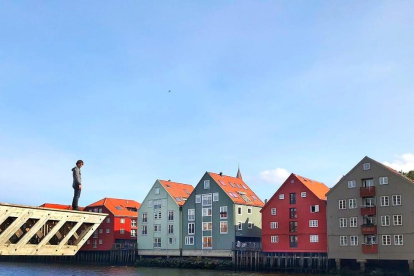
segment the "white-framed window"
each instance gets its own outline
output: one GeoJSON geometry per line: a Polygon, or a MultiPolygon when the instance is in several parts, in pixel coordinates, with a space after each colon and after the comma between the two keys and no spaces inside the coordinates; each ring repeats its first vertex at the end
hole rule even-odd
{"type": "Polygon", "coordinates": [[[194,245],[194,236],[186,236],[185,239],[185,245],[194,245]]]}
{"type": "Polygon", "coordinates": [[[251,229],[253,228],[253,223],[252,222],[248,222],[248,228],[251,229]]]}
{"type": "Polygon", "coordinates": [[[237,230],[242,230],[243,226],[243,222],[241,221],[239,221],[238,224],[238,226],[237,230]]]}
{"type": "Polygon", "coordinates": [[[270,222],[270,228],[273,229],[277,229],[278,227],[278,222],[270,222]]]}
{"type": "Polygon", "coordinates": [[[204,189],[210,189],[210,180],[204,180],[204,189]]]}
{"type": "Polygon", "coordinates": [[[131,231],[130,234],[131,232],[131,237],[136,237],[136,229],[131,229],[131,231]]]}
{"type": "Polygon", "coordinates": [[[311,243],[315,243],[319,242],[319,236],[317,235],[310,235],[310,241],[311,243]]]}
{"type": "Polygon", "coordinates": [[[125,233],[125,229],[120,229],[120,234],[124,234],[125,233]]]}
{"type": "Polygon", "coordinates": [[[208,208],[202,208],[202,216],[211,216],[212,214],[212,208],[210,207],[206,207],[208,208]]]}
{"type": "Polygon", "coordinates": [[[213,200],[214,202],[219,201],[219,193],[213,193],[213,200]]]}
{"type": "Polygon", "coordinates": [[[347,219],[345,218],[341,218],[339,219],[340,221],[340,228],[346,228],[347,226],[347,219]]]}
{"type": "Polygon", "coordinates": [[[370,163],[364,163],[363,166],[363,170],[370,170],[370,163]]]}
{"type": "Polygon", "coordinates": [[[283,200],[284,198],[284,194],[280,194],[279,197],[280,200],[283,200]]]}
{"type": "Polygon", "coordinates": [[[194,221],[195,219],[195,209],[188,209],[188,221],[194,221]]]}
{"type": "Polygon", "coordinates": [[[87,244],[89,245],[90,244],[90,240],[87,240],[87,244]]]}
{"type": "Polygon", "coordinates": [[[271,243],[278,243],[279,241],[279,237],[277,236],[271,236],[271,243]]]}
{"type": "Polygon", "coordinates": [[[252,214],[252,209],[253,208],[249,207],[247,209],[247,214],[252,214]]]}
{"type": "Polygon", "coordinates": [[[392,195],[392,200],[393,206],[397,206],[401,205],[401,195],[392,195]]]}
{"type": "Polygon", "coordinates": [[[169,235],[174,234],[174,225],[172,224],[168,224],[168,233],[169,235]]]}
{"type": "Polygon", "coordinates": [[[195,203],[201,203],[201,195],[196,195],[195,198],[195,203]]]}
{"type": "Polygon", "coordinates": [[[161,248],[161,238],[159,237],[155,238],[154,237],[153,247],[156,248],[161,248]]]}
{"type": "Polygon", "coordinates": [[[347,236],[340,236],[340,246],[347,246],[348,242],[347,240],[347,236]]]}
{"type": "Polygon", "coordinates": [[[353,209],[357,208],[357,199],[349,199],[349,209],[353,209]]]}
{"type": "Polygon", "coordinates": [[[148,203],[148,207],[151,208],[153,207],[153,202],[151,199],[148,203]]]}
{"type": "Polygon", "coordinates": [[[357,217],[350,217],[349,221],[350,223],[349,222],[350,227],[357,227],[357,217]]]}
{"type": "Polygon", "coordinates": [[[358,246],[358,236],[350,236],[350,246],[358,246]]]}
{"type": "Polygon", "coordinates": [[[390,216],[388,215],[383,215],[385,216],[381,216],[381,226],[390,226],[390,216]]]}
{"type": "Polygon", "coordinates": [[[402,225],[402,215],[393,215],[393,225],[398,226],[398,225],[402,225]]]}
{"type": "Polygon", "coordinates": [[[344,199],[340,200],[339,201],[339,209],[346,209],[346,200],[344,199]]]}
{"type": "Polygon", "coordinates": [[[159,224],[154,224],[154,232],[161,232],[161,225],[159,224]]]}
{"type": "Polygon", "coordinates": [[[220,234],[227,234],[228,232],[228,222],[226,221],[220,221],[220,234]]]}
{"type": "Polygon", "coordinates": [[[202,197],[202,206],[211,206],[212,202],[212,194],[203,194],[202,197]]]}
{"type": "Polygon", "coordinates": [[[276,215],[277,213],[277,209],[275,208],[271,208],[271,215],[276,215]]]}
{"type": "Polygon", "coordinates": [[[102,213],[102,208],[99,208],[99,213],[102,213]]]}
{"type": "Polygon", "coordinates": [[[109,234],[110,233],[110,229],[106,229],[106,233],[109,234]]]}
{"type": "Polygon", "coordinates": [[[188,223],[188,235],[194,235],[195,233],[195,223],[188,223]]]}
{"type": "Polygon", "coordinates": [[[98,212],[98,208],[94,208],[94,212],[97,213],[98,212]]]}
{"type": "Polygon", "coordinates": [[[98,232],[100,231],[96,230],[95,231],[93,234],[93,238],[98,238],[98,232]]]}
{"type": "Polygon", "coordinates": [[[302,198],[306,198],[307,194],[306,196],[306,192],[301,192],[301,196],[302,198]]]}
{"type": "Polygon", "coordinates": [[[391,235],[382,235],[382,245],[391,245],[391,235]]]}
{"type": "Polygon", "coordinates": [[[136,227],[137,225],[137,221],[135,219],[131,219],[131,227],[136,227]]]}
{"type": "Polygon", "coordinates": [[[97,240],[93,240],[93,248],[97,248],[97,240]]]}
{"type": "Polygon", "coordinates": [[[220,209],[220,219],[226,219],[228,218],[227,207],[228,206],[221,206],[220,209]]]}
{"type": "Polygon", "coordinates": [[[174,211],[173,210],[169,210],[168,213],[168,221],[174,221],[174,211]]]}
{"type": "Polygon", "coordinates": [[[163,213],[159,212],[154,212],[154,219],[161,219],[161,214],[163,213]]]}
{"type": "Polygon", "coordinates": [[[394,235],[394,245],[403,245],[403,235],[394,235]]]}
{"type": "Polygon", "coordinates": [[[168,240],[168,244],[171,245],[172,245],[176,243],[176,238],[174,237],[169,237],[168,240]]]}
{"type": "Polygon", "coordinates": [[[380,177],[379,180],[379,184],[382,185],[387,185],[388,183],[388,177],[380,177]]]}
{"type": "Polygon", "coordinates": [[[147,225],[143,225],[142,228],[142,235],[147,235],[147,225]]]}
{"type": "Polygon", "coordinates": [[[212,229],[212,222],[203,222],[202,225],[202,230],[205,231],[211,231],[212,229]]]}
{"type": "Polygon", "coordinates": [[[212,236],[203,236],[202,239],[202,248],[205,249],[211,249],[212,247],[212,236]]]}
{"type": "Polygon", "coordinates": [[[311,205],[310,207],[310,211],[311,213],[315,213],[319,212],[319,205],[311,205]]]}
{"type": "Polygon", "coordinates": [[[389,206],[389,196],[382,196],[381,195],[380,200],[381,207],[389,206]]]}
{"type": "Polygon", "coordinates": [[[106,223],[110,223],[111,221],[110,217],[109,219],[108,217],[106,220],[106,223]]]}
{"type": "Polygon", "coordinates": [[[124,224],[125,223],[125,219],[123,218],[121,218],[120,221],[121,224],[124,224]]]}
{"type": "Polygon", "coordinates": [[[143,223],[147,223],[147,213],[143,213],[142,216],[142,221],[143,223]]]}
{"type": "Polygon", "coordinates": [[[102,245],[103,243],[102,239],[99,239],[99,244],[102,245]]]}
{"type": "Polygon", "coordinates": [[[318,227],[318,220],[309,220],[309,227],[318,227]]]}
{"type": "Polygon", "coordinates": [[[155,193],[156,195],[160,194],[160,188],[156,187],[158,188],[155,188],[155,193]]]}
{"type": "Polygon", "coordinates": [[[237,213],[238,215],[242,215],[242,208],[243,207],[239,206],[237,208],[237,213]]]}
{"type": "Polygon", "coordinates": [[[102,234],[103,233],[103,229],[99,229],[99,234],[102,234]]]}
{"type": "Polygon", "coordinates": [[[356,186],[356,180],[352,180],[348,181],[348,188],[355,188],[356,186]]]}

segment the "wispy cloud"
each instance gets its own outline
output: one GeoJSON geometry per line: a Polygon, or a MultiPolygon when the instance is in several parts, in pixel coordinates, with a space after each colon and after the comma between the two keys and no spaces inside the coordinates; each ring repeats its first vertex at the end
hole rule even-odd
{"type": "Polygon", "coordinates": [[[414,154],[408,153],[406,153],[399,156],[393,161],[391,163],[389,162],[383,162],[383,164],[392,168],[398,171],[408,172],[409,171],[414,170],[414,154]]]}
{"type": "Polygon", "coordinates": [[[259,173],[259,178],[267,182],[277,184],[282,184],[290,174],[286,169],[280,168],[275,168],[277,169],[270,170],[266,170],[259,173]]]}

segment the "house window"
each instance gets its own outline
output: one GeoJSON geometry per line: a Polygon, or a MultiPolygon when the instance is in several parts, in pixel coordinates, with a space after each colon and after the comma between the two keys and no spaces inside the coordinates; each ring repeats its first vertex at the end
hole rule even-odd
{"type": "Polygon", "coordinates": [[[131,237],[136,237],[136,229],[131,229],[131,237]]]}
{"type": "Polygon", "coordinates": [[[392,196],[393,206],[397,206],[401,205],[401,195],[394,195],[392,196]]]}
{"type": "Polygon", "coordinates": [[[381,226],[390,226],[390,216],[388,215],[383,215],[385,216],[381,216],[381,226]]]}
{"type": "Polygon", "coordinates": [[[148,203],[148,207],[151,208],[153,207],[153,202],[151,199],[148,203]]]}
{"type": "Polygon", "coordinates": [[[120,229],[120,234],[124,234],[125,232],[125,230],[124,229],[120,229]]]}
{"type": "Polygon", "coordinates": [[[102,213],[102,208],[99,208],[99,213],[102,213]]]}
{"type": "Polygon", "coordinates": [[[188,234],[190,235],[194,235],[195,233],[195,223],[188,223],[188,234]]]}
{"type": "Polygon", "coordinates": [[[111,219],[109,218],[107,218],[106,221],[108,223],[110,223],[111,219]]]}
{"type": "Polygon", "coordinates": [[[154,224],[154,232],[161,232],[161,225],[159,224],[154,224]]]}
{"type": "Polygon", "coordinates": [[[195,203],[201,203],[201,195],[196,195],[195,198],[195,203]]]}
{"type": "Polygon", "coordinates": [[[154,242],[153,244],[154,248],[161,248],[161,238],[157,237],[158,238],[154,238],[154,242]]]}
{"type": "Polygon", "coordinates": [[[185,238],[185,245],[194,245],[194,236],[188,236],[186,237],[185,238]]]}
{"type": "Polygon", "coordinates": [[[357,227],[357,217],[350,217],[349,221],[350,223],[350,227],[357,227]]]}
{"type": "Polygon", "coordinates": [[[318,220],[309,220],[309,227],[318,227],[318,220]]]}
{"type": "Polygon", "coordinates": [[[210,189],[210,180],[204,180],[204,189],[210,189]]]}
{"type": "Polygon", "coordinates": [[[290,193],[290,204],[296,204],[296,193],[290,193]]]}
{"type": "Polygon", "coordinates": [[[402,225],[402,215],[393,215],[393,225],[397,226],[398,225],[402,225]]]}
{"type": "Polygon", "coordinates": [[[310,235],[310,241],[311,243],[315,243],[319,242],[319,236],[317,235],[310,235]]]}
{"type": "Polygon", "coordinates": [[[106,229],[106,233],[109,234],[110,233],[110,229],[106,229]]]}
{"type": "Polygon", "coordinates": [[[154,219],[161,219],[161,212],[154,212],[154,219]]]}
{"type": "Polygon", "coordinates": [[[346,200],[339,200],[339,209],[346,209],[346,200]]]}
{"type": "Polygon", "coordinates": [[[382,207],[387,206],[389,206],[389,196],[381,196],[380,199],[381,205],[382,207]]]}
{"type": "Polygon", "coordinates": [[[313,213],[319,212],[319,205],[314,205],[310,206],[310,212],[313,213]]]}
{"type": "Polygon", "coordinates": [[[96,230],[93,234],[93,238],[98,238],[98,232],[100,231],[96,230]]]}
{"type": "Polygon", "coordinates": [[[270,228],[273,229],[277,229],[278,227],[278,222],[270,222],[270,228]]]}
{"type": "Polygon", "coordinates": [[[136,227],[137,225],[137,221],[135,219],[131,219],[131,227],[136,227]]]}
{"type": "Polygon", "coordinates": [[[347,219],[345,218],[340,218],[340,228],[344,228],[347,227],[347,219]]]}
{"type": "Polygon", "coordinates": [[[277,213],[277,209],[275,208],[271,208],[271,215],[276,215],[277,213]]]}
{"type": "Polygon", "coordinates": [[[238,206],[238,207],[237,211],[238,209],[237,213],[238,215],[242,215],[242,207],[240,206],[238,206]]]}
{"type": "Polygon", "coordinates": [[[357,208],[357,200],[355,199],[349,199],[349,209],[353,209],[357,208]]]}
{"type": "Polygon", "coordinates": [[[379,180],[379,184],[382,185],[387,185],[388,183],[388,177],[380,177],[379,180]]]}
{"type": "Polygon", "coordinates": [[[295,248],[298,247],[298,236],[294,235],[289,236],[290,238],[290,246],[291,248],[295,248]]]}
{"type": "Polygon", "coordinates": [[[174,211],[170,210],[169,212],[168,210],[168,221],[174,221],[174,211]]]}
{"type": "Polygon", "coordinates": [[[248,207],[247,209],[247,213],[250,214],[252,214],[252,208],[248,207]]]}
{"type": "Polygon", "coordinates": [[[219,193],[213,193],[213,201],[219,201],[219,193]]]}
{"type": "Polygon", "coordinates": [[[168,224],[168,233],[169,235],[174,234],[174,225],[172,224],[168,224]]]}
{"type": "Polygon", "coordinates": [[[194,221],[195,219],[195,209],[188,209],[188,221],[194,221]]]}
{"type": "Polygon", "coordinates": [[[376,244],[377,244],[376,239],[376,235],[366,235],[365,238],[365,244],[369,245],[376,244]]]}
{"type": "Polygon", "coordinates": [[[99,239],[99,244],[102,245],[103,241],[102,243],[102,239],[99,239]]]}
{"type": "Polygon", "coordinates": [[[243,224],[240,220],[238,223],[238,226],[237,230],[242,230],[242,226],[243,224]]]}
{"type": "Polygon", "coordinates": [[[289,224],[289,232],[292,233],[297,232],[298,222],[296,221],[290,221],[289,224]]]}
{"type": "Polygon", "coordinates": [[[97,240],[93,240],[93,248],[97,248],[97,240]]]}
{"type": "Polygon", "coordinates": [[[271,243],[278,243],[279,241],[279,237],[277,236],[271,236],[271,243]]]}
{"type": "Polygon", "coordinates": [[[103,229],[99,229],[99,234],[102,234],[103,233],[103,229]]]}
{"type": "Polygon", "coordinates": [[[293,178],[291,181],[292,185],[294,182],[293,178]]]}
{"type": "Polygon", "coordinates": [[[340,236],[340,246],[347,246],[348,242],[347,244],[347,236],[340,236]]]}
{"type": "Polygon", "coordinates": [[[211,216],[212,214],[212,208],[210,207],[206,207],[208,208],[202,208],[202,216],[211,216]]]}
{"type": "Polygon", "coordinates": [[[376,202],[375,198],[371,197],[369,198],[365,198],[363,199],[363,203],[365,203],[365,207],[374,207],[376,202]]]}
{"type": "Polygon", "coordinates": [[[394,235],[394,245],[403,245],[403,235],[394,235]]]}
{"type": "Polygon", "coordinates": [[[202,248],[205,249],[211,249],[212,247],[212,237],[210,236],[203,236],[203,244],[202,248]]]}
{"type": "Polygon", "coordinates": [[[289,209],[290,219],[294,219],[297,218],[297,212],[296,208],[291,208],[289,209]]]}
{"type": "Polygon", "coordinates": [[[89,245],[90,244],[90,240],[87,240],[87,244],[89,245]]]}
{"type": "Polygon", "coordinates": [[[373,187],[374,185],[374,180],[372,179],[365,179],[361,181],[363,182],[362,183],[363,187],[373,187]]]}
{"type": "Polygon", "coordinates": [[[202,227],[203,231],[208,231],[212,230],[212,222],[203,222],[202,225],[203,229],[202,227]]]}
{"type": "Polygon", "coordinates": [[[98,208],[94,208],[94,212],[97,213],[98,212],[98,208]]]}
{"type": "Polygon", "coordinates": [[[389,235],[382,235],[382,245],[391,245],[391,236],[389,235]]]}
{"type": "Polygon", "coordinates": [[[156,195],[160,194],[160,189],[159,188],[155,188],[155,193],[156,195]]]}
{"type": "Polygon", "coordinates": [[[169,237],[168,240],[168,244],[171,245],[175,244],[175,242],[176,238],[172,237],[169,237]]]}
{"type": "Polygon", "coordinates": [[[301,192],[301,196],[302,198],[306,198],[306,192],[301,192]]]}
{"type": "Polygon", "coordinates": [[[370,163],[364,163],[363,166],[363,170],[370,170],[370,163]]]}
{"type": "Polygon", "coordinates": [[[143,225],[142,228],[142,235],[147,235],[147,225],[143,225]]]}
{"type": "Polygon", "coordinates": [[[352,181],[348,181],[348,188],[355,188],[356,186],[356,180],[350,180],[352,181]]]}
{"type": "Polygon", "coordinates": [[[202,206],[211,206],[212,202],[212,195],[210,194],[203,194],[202,197],[202,206]]]}
{"type": "Polygon", "coordinates": [[[251,229],[253,228],[253,223],[252,222],[248,222],[248,228],[251,229]]]}
{"type": "Polygon", "coordinates": [[[283,200],[284,198],[284,194],[280,194],[279,197],[280,200],[283,200]]]}
{"type": "Polygon", "coordinates": [[[350,236],[350,245],[353,246],[358,246],[358,236],[350,236]]]}
{"type": "Polygon", "coordinates": [[[228,222],[226,221],[220,221],[220,234],[227,234],[228,232],[228,222]]]}
{"type": "Polygon", "coordinates": [[[220,219],[227,219],[228,216],[227,211],[227,206],[221,206],[220,209],[220,219]]]}
{"type": "Polygon", "coordinates": [[[121,224],[124,224],[125,223],[125,219],[123,218],[121,218],[120,221],[121,224]]]}

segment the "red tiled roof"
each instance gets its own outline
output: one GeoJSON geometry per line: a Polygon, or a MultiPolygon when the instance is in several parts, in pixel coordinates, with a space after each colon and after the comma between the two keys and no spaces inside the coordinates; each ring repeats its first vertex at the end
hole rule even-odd
{"type": "Polygon", "coordinates": [[[323,200],[327,200],[326,194],[330,189],[324,184],[320,182],[306,178],[296,174],[294,174],[299,181],[304,185],[318,197],[319,199],[323,200]]]}
{"type": "Polygon", "coordinates": [[[138,212],[129,210],[130,208],[138,210],[141,204],[133,200],[123,199],[107,198],[105,198],[93,203],[84,208],[96,207],[105,206],[110,212],[116,216],[131,216],[136,217],[138,212]]]}
{"type": "MultiPolygon", "coordinates": [[[[55,209],[68,210],[72,210],[72,206],[70,205],[57,204],[51,203],[45,203],[39,206],[39,207],[55,209]]],[[[83,211],[84,209],[84,207],[78,207],[80,211],[83,211]]]]}
{"type": "Polygon", "coordinates": [[[187,199],[194,189],[194,187],[193,186],[189,184],[185,184],[162,180],[158,180],[178,205],[180,206],[184,205],[185,201],[184,199],[187,199]]]}
{"type": "Polygon", "coordinates": [[[254,206],[263,207],[264,203],[260,199],[249,187],[241,178],[234,177],[208,172],[208,173],[216,182],[227,194],[234,203],[239,204],[254,206]],[[244,195],[249,201],[247,202],[243,199],[244,195]]]}

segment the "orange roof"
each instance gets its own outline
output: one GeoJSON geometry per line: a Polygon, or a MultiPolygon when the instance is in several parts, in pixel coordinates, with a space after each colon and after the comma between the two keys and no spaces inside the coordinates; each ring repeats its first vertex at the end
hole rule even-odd
{"type": "Polygon", "coordinates": [[[296,174],[294,174],[299,181],[304,185],[320,199],[323,200],[327,200],[326,193],[331,189],[324,184],[320,182],[306,178],[296,174]]]}
{"type": "Polygon", "coordinates": [[[137,217],[138,211],[137,211],[139,208],[141,204],[133,200],[123,199],[107,198],[105,198],[93,203],[84,208],[96,207],[105,206],[110,212],[116,216],[130,216],[137,217]]]}
{"type": "Polygon", "coordinates": [[[239,204],[254,206],[263,207],[264,203],[260,199],[249,187],[241,178],[234,177],[208,172],[208,173],[216,182],[227,194],[234,203],[239,204]]]}
{"type": "MultiPolygon", "coordinates": [[[[70,205],[57,204],[51,203],[45,203],[39,206],[39,207],[55,209],[68,210],[72,210],[72,206],[70,205]]],[[[78,207],[80,211],[84,210],[84,207],[78,207]]]]}
{"type": "Polygon", "coordinates": [[[180,206],[184,205],[186,199],[187,199],[194,189],[193,185],[179,183],[168,181],[162,180],[158,180],[178,205],[180,206]]]}

